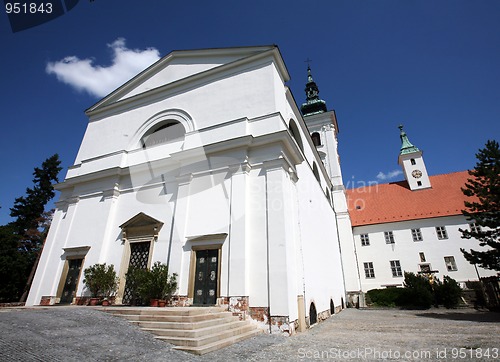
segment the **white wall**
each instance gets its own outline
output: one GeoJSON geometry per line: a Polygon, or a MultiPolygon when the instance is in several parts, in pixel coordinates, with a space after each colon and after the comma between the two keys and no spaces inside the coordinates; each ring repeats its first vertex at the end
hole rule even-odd
{"type": "MultiPolygon", "coordinates": [[[[458,228],[466,229],[470,228],[462,215],[452,216],[364,226],[360,226],[353,229],[357,252],[362,288],[365,292],[371,289],[380,288],[390,285],[402,286],[405,277],[393,277],[390,266],[390,260],[399,260],[403,271],[417,273],[420,269],[418,265],[422,264],[418,253],[423,252],[427,263],[431,263],[432,270],[440,271],[435,275],[442,281],[444,274],[460,282],[464,282],[468,280],[477,280],[477,275],[474,266],[467,262],[461,253],[460,248],[468,250],[472,248],[476,250],[480,248],[477,241],[473,240],[462,239],[458,228]],[[363,262],[373,262],[375,273],[375,278],[365,278],[363,262]],[[444,256],[454,256],[458,271],[448,271],[444,260],[444,256]],[[439,240],[436,234],[435,226],[445,226],[449,239],[439,240]],[[416,242],[412,240],[411,228],[420,228],[424,240],[416,242]],[[395,244],[386,244],[384,237],[384,231],[393,231],[395,244]],[[370,246],[361,246],[360,234],[369,234],[370,246]]],[[[495,272],[477,267],[481,276],[495,275],[495,272]]]]}

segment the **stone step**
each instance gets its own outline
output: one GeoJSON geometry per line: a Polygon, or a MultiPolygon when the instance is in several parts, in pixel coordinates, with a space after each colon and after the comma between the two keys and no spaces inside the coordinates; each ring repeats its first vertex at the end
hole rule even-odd
{"type": "Polygon", "coordinates": [[[255,336],[263,332],[261,330],[256,328],[245,333],[223,339],[218,340],[214,342],[200,346],[195,347],[189,346],[174,346],[173,349],[180,350],[198,355],[202,355],[211,352],[224,348],[236,343],[255,336]]]}
{"type": "Polygon", "coordinates": [[[224,308],[218,307],[197,308],[193,307],[156,308],[152,307],[110,307],[103,310],[126,319],[143,330],[152,334],[158,339],[176,345],[174,348],[200,355],[225,347],[242,340],[263,332],[250,321],[240,321],[238,317],[233,315],[224,308]]]}
{"type": "Polygon", "coordinates": [[[104,307],[103,310],[109,313],[123,315],[137,315],[180,316],[190,316],[212,314],[220,313],[226,311],[226,309],[221,307],[202,307],[198,308],[188,307],[168,307],[164,308],[152,307],[104,307]]]}
{"type": "Polygon", "coordinates": [[[236,320],[228,323],[224,323],[203,328],[195,329],[181,329],[175,328],[171,329],[159,328],[145,328],[141,327],[142,330],[149,332],[157,336],[170,337],[193,338],[193,339],[202,338],[206,336],[220,333],[246,326],[249,322],[236,320]]]}
{"type": "Polygon", "coordinates": [[[245,324],[241,326],[235,328],[198,337],[194,338],[184,337],[157,336],[154,338],[156,338],[175,345],[182,346],[198,347],[219,341],[225,339],[247,333],[256,329],[256,327],[249,322],[245,322],[245,324]]]}
{"type": "Polygon", "coordinates": [[[229,323],[233,321],[239,321],[239,317],[230,315],[226,315],[216,318],[208,319],[203,321],[195,322],[184,322],[152,321],[129,321],[137,325],[142,328],[159,329],[170,329],[189,330],[200,329],[212,326],[219,325],[222,323],[229,323]]]}
{"type": "Polygon", "coordinates": [[[188,315],[184,316],[180,315],[171,315],[143,314],[121,314],[119,315],[131,321],[136,322],[163,322],[194,323],[209,320],[224,318],[228,316],[227,312],[220,312],[218,313],[203,314],[193,315],[188,315]]]}

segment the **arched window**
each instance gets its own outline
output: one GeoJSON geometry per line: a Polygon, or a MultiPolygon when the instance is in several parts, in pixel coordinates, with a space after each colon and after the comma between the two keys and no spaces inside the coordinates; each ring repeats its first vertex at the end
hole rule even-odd
{"type": "Polygon", "coordinates": [[[297,144],[302,151],[303,152],[304,151],[303,146],[303,144],[300,136],[300,132],[294,120],[290,118],[289,127],[290,132],[297,143],[297,144]]]}
{"type": "Polygon", "coordinates": [[[314,303],[311,303],[310,307],[309,316],[310,326],[311,326],[317,323],[317,312],[314,303]]]}
{"type": "Polygon", "coordinates": [[[321,146],[321,138],[319,133],[317,132],[313,132],[311,135],[311,136],[313,143],[316,147],[321,146]]]}
{"type": "Polygon", "coordinates": [[[174,121],[168,121],[158,125],[150,130],[142,137],[141,142],[143,148],[147,148],[158,145],[183,140],[185,135],[185,131],[184,127],[180,122],[174,121]]]}
{"type": "Polygon", "coordinates": [[[412,158],[410,161],[411,161],[411,165],[415,165],[416,163],[415,159],[412,158]]]}
{"type": "Polygon", "coordinates": [[[315,162],[313,162],[313,173],[318,182],[320,182],[320,178],[319,173],[317,166],[315,162]]]}

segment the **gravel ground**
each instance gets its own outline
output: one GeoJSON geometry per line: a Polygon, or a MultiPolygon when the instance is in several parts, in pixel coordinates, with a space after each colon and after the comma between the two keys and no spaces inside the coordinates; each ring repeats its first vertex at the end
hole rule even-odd
{"type": "Polygon", "coordinates": [[[121,318],[87,307],[39,307],[35,308],[0,308],[0,361],[211,361],[297,361],[306,360],[385,361],[417,361],[440,360],[485,361],[500,360],[500,314],[466,309],[453,310],[435,309],[424,311],[376,310],[364,310],[348,309],[315,326],[306,332],[291,337],[263,334],[224,349],[200,357],[172,349],[170,344],[160,341],[121,318]]]}

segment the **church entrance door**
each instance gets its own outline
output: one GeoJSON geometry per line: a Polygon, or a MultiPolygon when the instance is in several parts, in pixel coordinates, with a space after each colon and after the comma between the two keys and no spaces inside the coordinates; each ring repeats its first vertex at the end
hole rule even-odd
{"type": "Polygon", "coordinates": [[[61,304],[68,304],[73,302],[73,299],[76,295],[76,290],[83,260],[84,259],[67,259],[68,265],[68,271],[60,301],[61,304]]]}
{"type": "MultiPolygon", "coordinates": [[[[150,241],[146,242],[134,242],[130,243],[130,255],[129,268],[133,267],[141,269],[148,269],[148,264],[150,249],[150,241]]],[[[131,304],[135,305],[137,301],[133,300],[135,296],[133,294],[134,292],[129,283],[130,282],[126,282],[125,287],[122,303],[125,304],[131,304]]]]}
{"type": "Polygon", "coordinates": [[[211,249],[209,250],[200,250],[196,251],[196,266],[193,305],[212,305],[216,304],[218,287],[219,251],[218,249],[211,249]]]}

